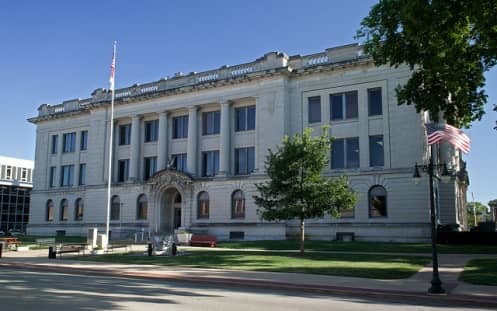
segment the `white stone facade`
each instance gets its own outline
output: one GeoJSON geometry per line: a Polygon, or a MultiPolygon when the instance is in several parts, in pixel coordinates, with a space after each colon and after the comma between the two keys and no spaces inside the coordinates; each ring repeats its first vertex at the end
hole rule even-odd
{"type": "MultiPolygon", "coordinates": [[[[306,221],[309,238],[332,240],[338,232],[353,232],[358,240],[426,240],[429,236],[429,196],[427,176],[416,186],[412,180],[413,164],[426,162],[428,156],[423,124],[426,120],[425,114],[418,114],[412,106],[397,106],[395,87],[405,82],[410,76],[409,68],[376,67],[357,45],[347,45],[311,55],[289,57],[281,53],[269,53],[254,62],[200,73],[178,74],[174,77],[147,84],[116,90],[113,157],[112,195],[119,196],[118,217],[111,221],[111,231],[116,232],[188,230],[216,235],[219,240],[236,239],[283,239],[297,234],[298,225],[292,221],[272,223],[261,220],[252,198],[256,190],[254,184],[265,180],[264,164],[267,150],[280,144],[284,136],[302,132],[304,127],[312,127],[318,134],[322,125],[330,125],[331,135],[337,138],[357,138],[359,159],[353,168],[337,170],[330,168],[323,173],[330,176],[348,175],[351,187],[359,193],[359,201],[353,212],[340,219],[325,218],[306,221]],[[357,93],[357,110],[354,117],[330,121],[330,94],[357,93]],[[371,217],[369,191],[378,184],[386,191],[386,210],[381,217],[371,217]],[[247,110],[243,121],[236,121],[241,107],[255,107],[255,128],[237,131],[238,122],[248,122],[247,110]],[[381,137],[383,165],[371,167],[371,136],[381,137]],[[368,92],[372,89],[381,90],[381,114],[371,116],[368,112],[368,92]],[[203,177],[207,151],[215,151],[216,177],[203,177]],[[186,174],[167,168],[173,155],[186,154],[186,174]],[[309,123],[310,98],[318,97],[320,102],[320,121],[309,123]],[[177,138],[179,129],[174,118],[188,115],[188,137],[177,138]],[[208,218],[201,214],[198,198],[202,190],[208,193],[208,218]],[[242,206],[233,202],[233,194],[240,189],[245,199],[243,216],[232,211],[242,206]],[[145,182],[146,169],[156,160],[155,175],[145,182]],[[139,206],[138,199],[143,193],[148,201],[146,216],[139,206]],[[206,119],[212,117],[214,126],[212,135],[205,135],[206,119]],[[234,158],[247,151],[246,163],[252,163],[245,167],[234,158]],[[250,174],[238,174],[237,164],[246,168],[252,165],[250,174]],[[131,132],[121,142],[120,133],[128,123],[131,132]],[[248,149],[235,151],[240,148],[254,148],[253,158],[248,149]],[[151,163],[144,158],[156,158],[151,163]]],[[[41,105],[38,116],[30,119],[37,127],[34,187],[31,197],[32,206],[28,230],[30,234],[53,234],[57,229],[76,235],[85,234],[88,227],[105,228],[110,102],[111,92],[98,88],[89,99],[67,101],[59,105],[41,105]],[[50,199],[52,216],[48,218],[47,205],[50,199]],[[84,202],[83,211],[77,211],[76,205],[84,202]],[[54,148],[54,135],[59,137],[54,148]]],[[[444,201],[440,200],[440,208],[444,223],[464,223],[457,215],[465,195],[461,195],[461,178],[454,176],[450,184],[443,189],[444,201]]],[[[457,155],[447,147],[440,154],[456,170],[460,169],[457,155]]]]}

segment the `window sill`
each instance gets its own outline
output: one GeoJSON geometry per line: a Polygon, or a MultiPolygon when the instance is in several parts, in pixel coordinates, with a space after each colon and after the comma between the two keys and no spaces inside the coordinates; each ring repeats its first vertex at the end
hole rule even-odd
{"type": "Polygon", "coordinates": [[[175,138],[172,138],[173,141],[187,141],[188,139],[188,137],[179,137],[175,138]]]}
{"type": "Polygon", "coordinates": [[[252,130],[244,130],[234,131],[235,134],[252,134],[256,132],[256,130],[254,129],[250,129],[252,130]]]}
{"type": "Polygon", "coordinates": [[[368,115],[368,119],[371,120],[378,120],[383,119],[383,114],[379,114],[381,115],[368,115]]]}
{"type": "Polygon", "coordinates": [[[144,144],[151,144],[149,145],[153,144],[157,144],[158,143],[157,139],[156,141],[144,141],[144,144]]]}
{"type": "Polygon", "coordinates": [[[359,119],[357,118],[351,118],[349,119],[333,119],[329,121],[330,123],[337,124],[345,124],[359,122],[359,119]]]}

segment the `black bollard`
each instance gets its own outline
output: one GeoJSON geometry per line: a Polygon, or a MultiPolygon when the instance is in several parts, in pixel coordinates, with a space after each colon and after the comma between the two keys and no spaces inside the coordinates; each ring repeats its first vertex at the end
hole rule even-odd
{"type": "Polygon", "coordinates": [[[56,259],[56,253],[54,249],[55,248],[51,246],[48,250],[49,250],[48,257],[50,259],[56,259]]]}
{"type": "Polygon", "coordinates": [[[0,243],[0,259],[2,257],[3,243],[0,243]]]}
{"type": "Polygon", "coordinates": [[[177,247],[176,243],[173,243],[172,246],[172,255],[175,256],[176,256],[177,252],[177,247]]]}
{"type": "Polygon", "coordinates": [[[148,249],[147,247],[148,255],[148,256],[152,256],[153,250],[153,248],[152,243],[148,243],[148,249]]]}

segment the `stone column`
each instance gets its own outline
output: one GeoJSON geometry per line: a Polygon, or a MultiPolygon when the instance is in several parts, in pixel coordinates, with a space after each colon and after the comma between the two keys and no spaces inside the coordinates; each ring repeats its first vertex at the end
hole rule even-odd
{"type": "Polygon", "coordinates": [[[141,117],[137,115],[132,117],[131,134],[130,157],[129,177],[130,181],[134,181],[139,180],[139,174],[138,176],[140,164],[140,148],[141,144],[140,139],[140,121],[141,117]]]}
{"type": "Polygon", "coordinates": [[[219,168],[219,176],[226,176],[230,174],[230,140],[231,136],[230,121],[230,101],[226,101],[221,104],[220,130],[219,151],[219,161],[220,159],[219,168]]]}
{"type": "Polygon", "coordinates": [[[160,112],[159,115],[158,141],[157,148],[158,148],[157,153],[158,154],[157,159],[157,169],[158,171],[162,170],[166,168],[166,164],[168,160],[167,148],[168,144],[168,129],[167,116],[167,112],[160,112]]]}
{"type": "Polygon", "coordinates": [[[194,106],[189,108],[188,133],[187,156],[187,171],[194,176],[198,175],[197,174],[197,108],[198,107],[194,106]]]}

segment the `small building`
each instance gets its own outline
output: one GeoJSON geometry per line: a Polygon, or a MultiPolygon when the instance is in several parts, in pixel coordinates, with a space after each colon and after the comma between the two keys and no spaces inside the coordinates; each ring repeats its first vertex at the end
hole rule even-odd
{"type": "Polygon", "coordinates": [[[32,177],[34,162],[29,160],[0,156],[0,231],[6,233],[10,230],[17,230],[25,232],[29,220],[30,200],[30,194],[32,187],[32,177]]]}
{"type": "MultiPolygon", "coordinates": [[[[111,91],[96,89],[89,98],[68,100],[56,105],[40,105],[37,116],[28,120],[36,125],[36,164],[29,229],[30,234],[53,234],[57,231],[84,235],[89,227],[106,228],[107,182],[111,178],[112,190],[110,218],[111,232],[123,235],[144,231],[170,232],[184,230],[215,235],[219,240],[240,239],[283,239],[297,235],[299,228],[297,221],[271,222],[261,221],[254,203],[255,184],[266,180],[265,161],[268,149],[274,149],[286,135],[293,135],[310,126],[318,134],[324,125],[330,125],[330,134],[335,137],[329,165],[324,174],[331,177],[347,174],[351,186],[359,195],[359,202],[353,210],[344,211],[339,219],[327,217],[306,221],[306,233],[312,239],[333,239],[342,232],[353,232],[358,240],[424,241],[430,237],[429,197],[428,176],[424,175],[419,185],[411,181],[415,163],[427,163],[428,155],[424,125],[429,120],[426,113],[417,113],[413,106],[398,106],[394,88],[406,82],[412,73],[408,67],[375,66],[371,58],[363,54],[361,47],[355,44],[328,49],[317,54],[288,56],[283,53],[271,52],[252,62],[197,73],[181,74],[141,85],[137,84],[115,91],[115,120],[110,124],[111,91]],[[113,126],[112,176],[108,176],[109,138],[113,126]]],[[[459,174],[464,168],[459,153],[445,143],[436,150],[437,159],[447,163],[452,174],[449,183],[437,186],[438,219],[441,223],[465,226],[466,180],[459,174]]]]}

